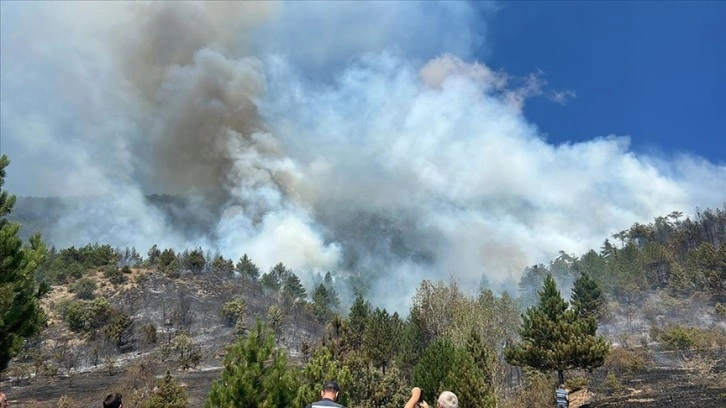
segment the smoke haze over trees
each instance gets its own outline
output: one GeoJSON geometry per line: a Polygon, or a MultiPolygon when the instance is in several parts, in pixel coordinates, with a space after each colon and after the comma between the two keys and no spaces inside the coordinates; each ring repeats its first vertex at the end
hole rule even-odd
{"type": "Polygon", "coordinates": [[[697,392],[704,402],[719,399],[719,378],[726,379],[708,353],[722,354],[726,344],[726,298],[726,209],[705,209],[693,219],[674,213],[647,224],[636,223],[605,241],[600,252],[592,250],[581,256],[562,254],[548,263],[528,267],[519,283],[519,297],[483,289],[475,296],[465,293],[456,282],[420,281],[407,316],[372,305],[360,295],[350,308],[340,309],[335,290],[345,283],[326,272],[312,294],[305,291],[294,271],[280,261],[262,274],[251,256],[241,256],[237,273],[232,260],[199,247],[177,251],[152,246],[143,258],[135,248],[122,249],[100,244],[49,250],[44,262],[33,270],[37,285],[51,284],[53,300],[44,302],[52,326],[26,343],[6,374],[15,382],[38,383],[60,376],[67,379],[69,390],[79,371],[106,369],[102,383],[126,387],[130,404],[185,399],[174,379],[168,374],[152,393],[155,367],[202,373],[214,366],[217,383],[207,382],[186,389],[195,394],[188,403],[214,405],[243,401],[259,405],[300,405],[314,396],[323,378],[338,378],[351,405],[401,407],[411,383],[425,386],[430,401],[443,389],[455,389],[461,401],[473,406],[540,406],[551,398],[547,376],[513,369],[504,360],[546,371],[554,369],[577,385],[592,381],[594,389],[623,388],[620,384],[662,348],[688,353],[683,364],[695,364],[684,383],[710,384],[708,388],[698,384],[697,392]],[[519,318],[520,306],[535,289],[541,303],[519,318]],[[572,284],[571,303],[564,302],[554,280],[572,284]],[[613,332],[613,321],[627,316],[631,323],[613,332]],[[584,374],[575,367],[594,368],[604,365],[604,372],[584,374]],[[618,341],[616,356],[607,356],[610,342],[618,341]],[[108,380],[125,371],[133,380],[108,380]],[[525,347],[510,358],[518,339],[525,347]],[[604,387],[594,382],[608,372],[604,387]]]}
{"type": "MultiPolygon", "coordinates": [[[[552,145],[522,113],[530,98],[551,98],[559,90],[550,87],[539,73],[518,77],[473,59],[474,49],[487,46],[487,21],[495,9],[461,2],[376,4],[232,3],[115,3],[109,4],[79,3],[11,3],[2,5],[2,147],[16,165],[8,180],[8,188],[21,196],[66,197],[43,226],[44,238],[58,247],[83,246],[94,242],[144,250],[154,244],[180,252],[202,247],[235,261],[247,253],[265,272],[280,262],[297,273],[309,291],[315,275],[334,270],[336,275],[364,279],[378,302],[396,310],[405,310],[420,280],[454,278],[465,288],[477,288],[483,277],[495,288],[515,287],[525,267],[553,259],[559,251],[582,253],[601,244],[602,239],[636,222],[645,223],[666,213],[722,205],[726,188],[726,167],[686,155],[666,160],[632,153],[627,135],[597,135],[583,143],[552,145]],[[372,34],[368,25],[373,18],[391,23],[372,34]],[[449,33],[436,37],[431,27],[449,33]],[[311,23],[319,30],[308,35],[311,23]]],[[[665,278],[656,246],[652,245],[650,274],[627,282],[636,288],[665,278]]],[[[620,251],[618,267],[625,274],[634,264],[636,243],[620,251]]]]}

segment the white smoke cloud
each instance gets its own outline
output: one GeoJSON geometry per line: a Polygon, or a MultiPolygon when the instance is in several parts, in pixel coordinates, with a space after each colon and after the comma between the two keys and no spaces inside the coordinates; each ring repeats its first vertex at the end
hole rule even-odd
{"type": "Polygon", "coordinates": [[[575,96],[573,91],[551,90],[540,72],[518,79],[472,58],[474,49],[484,44],[485,24],[493,6],[478,14],[470,3],[232,3],[112,3],[111,8],[90,3],[41,3],[2,5],[2,147],[12,160],[6,187],[17,194],[94,196],[80,208],[71,209],[46,236],[59,245],[101,242],[136,247],[142,252],[153,244],[183,248],[201,245],[235,259],[246,253],[265,270],[280,262],[302,274],[332,270],[342,277],[353,275],[371,280],[371,292],[385,306],[402,311],[420,279],[456,279],[466,287],[477,288],[483,274],[495,285],[519,276],[525,266],[551,259],[561,250],[577,254],[598,246],[613,232],[673,211],[721,205],[726,189],[726,168],[689,155],[670,161],[632,153],[627,136],[600,136],[583,143],[552,145],[523,114],[522,105],[531,97],[547,97],[560,104],[575,96]],[[185,194],[186,199],[170,215],[147,202],[147,193],[185,194]]]}
{"type": "Polygon", "coordinates": [[[309,172],[308,183],[332,187],[314,190],[308,202],[344,204],[349,215],[361,210],[390,215],[402,213],[415,220],[412,230],[431,239],[427,242],[416,237],[417,249],[429,253],[432,266],[440,279],[450,274],[470,287],[476,287],[484,272],[493,283],[518,276],[524,266],[550,259],[560,250],[578,254],[597,247],[613,232],[627,227],[636,220],[646,221],[679,208],[687,211],[699,202],[717,206],[725,189],[722,167],[689,161],[711,177],[710,189],[693,194],[705,174],[688,177],[678,168],[666,173],[649,158],[630,153],[628,137],[597,138],[588,142],[555,146],[543,141],[516,104],[512,105],[503,79],[480,63],[467,64],[450,56],[435,59],[418,70],[414,64],[389,56],[367,58],[340,76],[337,86],[321,91],[306,89],[301,82],[291,84],[290,73],[281,66],[271,70],[271,123],[281,123],[279,135],[301,150],[288,152],[325,171],[309,172]]]}
{"type": "Polygon", "coordinates": [[[362,54],[369,53],[394,52],[407,59],[422,63],[443,53],[451,53],[467,59],[473,56],[474,52],[485,52],[486,28],[486,19],[497,11],[498,6],[492,2],[394,2],[384,1],[346,2],[309,1],[305,2],[287,2],[275,13],[271,15],[253,34],[252,43],[258,54],[283,55],[298,69],[302,70],[306,77],[327,78],[339,73],[362,54]]]}

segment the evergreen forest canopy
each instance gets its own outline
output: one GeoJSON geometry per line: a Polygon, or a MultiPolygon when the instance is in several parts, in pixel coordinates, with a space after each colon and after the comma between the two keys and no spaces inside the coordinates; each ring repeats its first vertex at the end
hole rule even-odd
{"type": "MultiPolygon", "coordinates": [[[[1,256],[0,271],[2,351],[0,370],[6,368],[14,356],[19,363],[45,353],[36,342],[22,342],[39,335],[47,321],[38,303],[49,288],[64,286],[74,295],[56,304],[56,312],[64,325],[90,345],[102,345],[108,356],[135,350],[135,337],[150,345],[163,343],[161,356],[176,356],[180,369],[196,368],[203,360],[202,350],[184,313],[174,314],[174,330],[165,343],[156,336],[162,325],[149,320],[135,324],[133,314],[115,307],[102,297],[97,272],[114,288],[141,292],[148,280],[161,279],[171,282],[199,279],[221,282],[244,282],[272,300],[263,319],[252,319],[248,310],[256,301],[251,297],[232,298],[220,305],[220,325],[227,327],[233,339],[225,355],[221,377],[212,387],[205,406],[303,406],[317,398],[319,385],[326,379],[336,378],[345,391],[341,403],[364,407],[402,407],[413,384],[422,387],[427,401],[433,401],[440,390],[455,390],[463,407],[518,406],[537,377],[534,371],[512,375],[511,366],[556,374],[564,382],[564,371],[591,370],[607,364],[614,333],[598,334],[629,308],[643,304],[654,294],[674,305],[681,299],[697,298],[707,306],[709,327],[654,324],[670,310],[659,310],[646,317],[652,329],[649,335],[674,349],[726,347],[726,208],[698,210],[692,219],[676,212],[655,219],[651,224],[637,224],[604,240],[602,247],[577,256],[564,253],[547,264],[533,265],[523,272],[517,296],[506,292],[498,295],[486,288],[472,298],[453,283],[421,281],[407,317],[376,307],[368,302],[365,282],[355,278],[337,279],[334,271],[319,277],[312,288],[306,289],[295,272],[281,263],[264,272],[254,263],[254,254],[242,254],[235,260],[201,248],[178,250],[153,246],[142,255],[135,249],[92,243],[79,247],[45,249],[38,235],[23,245],[18,235],[19,226],[6,218],[13,209],[14,197],[0,191],[1,256]],[[298,343],[289,343],[283,326],[300,322],[307,315],[322,328],[298,343]],[[357,295],[350,305],[338,294],[351,289],[357,295]],[[572,288],[569,299],[562,296],[559,288],[572,288]],[[19,325],[18,316],[35,316],[19,325]],[[542,333],[558,333],[557,339],[542,333]],[[520,384],[512,393],[512,382],[520,384]]],[[[178,391],[166,397],[157,395],[149,401],[167,398],[182,407],[178,391]]],[[[159,389],[178,389],[168,373],[159,389]]],[[[81,363],[64,360],[59,369],[71,370],[81,363]]],[[[8,161],[4,156],[0,166],[0,188],[8,161]]]]}

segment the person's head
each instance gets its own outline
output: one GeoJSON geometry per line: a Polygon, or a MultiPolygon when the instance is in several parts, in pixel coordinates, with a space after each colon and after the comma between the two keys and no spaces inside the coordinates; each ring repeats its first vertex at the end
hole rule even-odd
{"type": "Polygon", "coordinates": [[[106,408],[122,408],[123,406],[122,399],[122,395],[118,393],[114,393],[116,394],[108,394],[103,403],[103,407],[106,408]]]}
{"type": "Polygon", "coordinates": [[[334,401],[338,400],[340,392],[340,388],[337,382],[333,381],[328,381],[323,384],[323,388],[321,392],[321,397],[330,399],[334,401]]]}
{"type": "Polygon", "coordinates": [[[566,388],[565,387],[565,385],[563,384],[559,384],[559,388],[562,389],[566,388]]]}
{"type": "Polygon", "coordinates": [[[440,394],[437,403],[438,408],[458,408],[458,399],[456,395],[452,392],[448,391],[445,391],[440,394]]]}
{"type": "Polygon", "coordinates": [[[6,394],[0,392],[0,408],[5,408],[9,407],[9,405],[6,394]]]}

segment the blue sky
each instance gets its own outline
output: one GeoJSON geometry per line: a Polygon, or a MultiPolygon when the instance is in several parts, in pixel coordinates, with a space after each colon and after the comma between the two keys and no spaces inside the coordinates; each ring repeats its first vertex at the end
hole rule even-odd
{"type": "Polygon", "coordinates": [[[634,2],[611,1],[603,2],[504,2],[489,26],[487,61],[491,66],[522,74],[540,68],[552,86],[573,90],[578,96],[563,107],[545,100],[532,100],[525,109],[526,114],[553,142],[580,141],[607,134],[630,135],[634,150],[668,155],[684,152],[695,154],[723,164],[726,160],[726,108],[723,97],[726,93],[726,3],[717,1],[696,2],[656,1],[634,2]]]}

